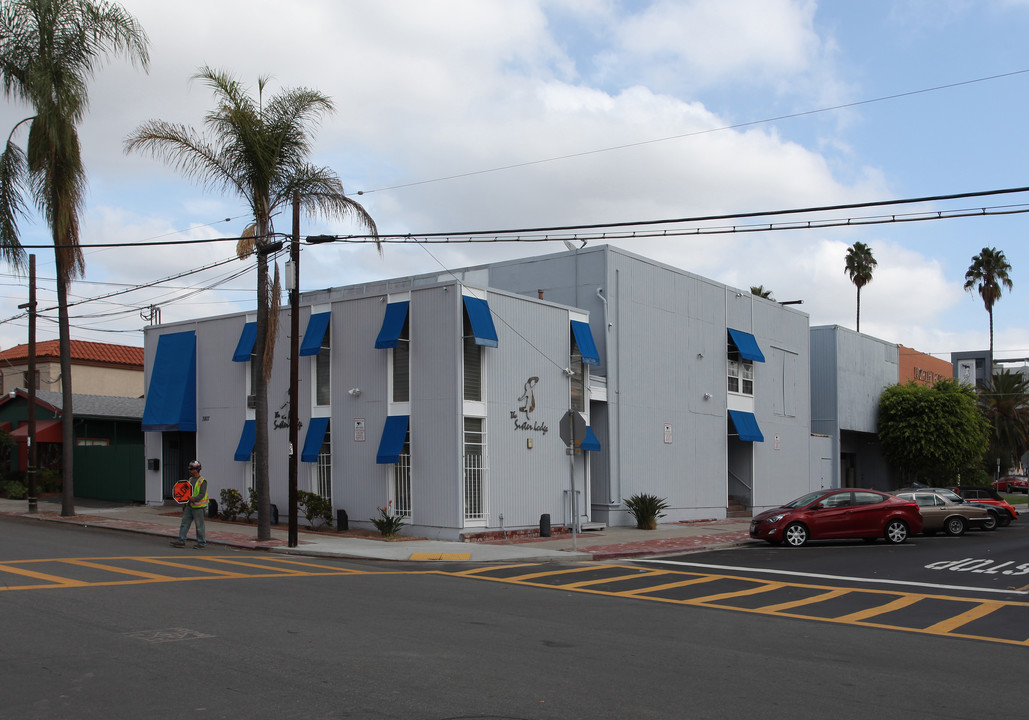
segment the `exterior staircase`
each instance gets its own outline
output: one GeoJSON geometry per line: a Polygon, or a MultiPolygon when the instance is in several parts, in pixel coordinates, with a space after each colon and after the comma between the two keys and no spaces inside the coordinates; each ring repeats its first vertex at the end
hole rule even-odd
{"type": "Polygon", "coordinates": [[[749,518],[752,516],[752,512],[741,502],[734,498],[729,498],[727,505],[726,519],[738,519],[749,518]]]}

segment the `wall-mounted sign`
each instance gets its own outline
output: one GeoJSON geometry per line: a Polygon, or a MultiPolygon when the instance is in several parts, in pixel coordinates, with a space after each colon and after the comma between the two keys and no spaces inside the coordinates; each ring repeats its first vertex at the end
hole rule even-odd
{"type": "Polygon", "coordinates": [[[664,444],[672,444],[672,425],[669,423],[665,423],[663,433],[664,431],[664,444]]]}
{"type": "Polygon", "coordinates": [[[522,393],[517,399],[519,409],[511,411],[510,416],[514,423],[514,430],[533,432],[538,432],[544,435],[549,432],[549,428],[545,421],[538,420],[535,416],[536,406],[536,391],[539,381],[539,377],[533,376],[528,378],[524,384],[522,393]]]}
{"type": "Polygon", "coordinates": [[[365,418],[354,418],[354,442],[365,442],[366,436],[366,427],[365,418]]]}

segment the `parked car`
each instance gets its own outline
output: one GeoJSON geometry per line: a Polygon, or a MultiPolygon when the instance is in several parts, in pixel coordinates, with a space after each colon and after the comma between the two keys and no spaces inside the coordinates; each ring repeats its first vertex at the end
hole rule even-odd
{"type": "Polygon", "coordinates": [[[996,513],[998,517],[998,522],[1001,527],[1006,527],[1014,520],[1018,518],[1018,514],[1015,508],[1000,496],[998,492],[991,488],[979,486],[956,486],[948,488],[967,501],[987,505],[989,510],[996,513]]]}
{"type": "Polygon", "coordinates": [[[998,525],[996,517],[990,514],[985,506],[967,502],[952,491],[939,488],[907,488],[894,492],[897,497],[916,503],[923,519],[923,534],[932,535],[941,530],[952,536],[962,536],[970,525],[991,531],[998,525]]]}
{"type": "Polygon", "coordinates": [[[901,499],[888,493],[864,489],[825,489],[809,493],[778,508],[763,512],[754,517],[750,525],[750,536],[777,545],[784,542],[789,546],[801,547],[811,540],[859,538],[872,542],[881,537],[891,544],[903,543],[910,534],[921,532],[923,523],[918,507],[913,501],[901,499]]]}
{"type": "Polygon", "coordinates": [[[993,483],[994,489],[999,492],[1014,493],[1016,492],[1029,494],[1029,478],[1022,476],[1009,475],[1001,478],[993,483]]]}

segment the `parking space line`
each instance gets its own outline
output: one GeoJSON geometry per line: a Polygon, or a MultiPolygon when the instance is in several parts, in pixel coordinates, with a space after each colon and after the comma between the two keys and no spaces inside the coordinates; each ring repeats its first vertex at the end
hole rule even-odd
{"type": "Polygon", "coordinates": [[[657,592],[682,587],[716,581],[721,578],[717,576],[698,576],[691,579],[669,583],[613,593],[617,595],[631,597],[643,594],[657,592]]]}

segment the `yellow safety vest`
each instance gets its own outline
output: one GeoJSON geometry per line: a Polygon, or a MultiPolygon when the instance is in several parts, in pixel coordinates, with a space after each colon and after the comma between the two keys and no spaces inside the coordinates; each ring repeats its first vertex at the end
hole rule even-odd
{"type": "Polygon", "coordinates": [[[207,481],[203,476],[199,475],[191,482],[193,489],[192,497],[190,501],[190,506],[194,508],[202,508],[207,507],[208,503],[207,481]],[[202,487],[202,495],[198,500],[196,497],[197,489],[202,487]]]}

